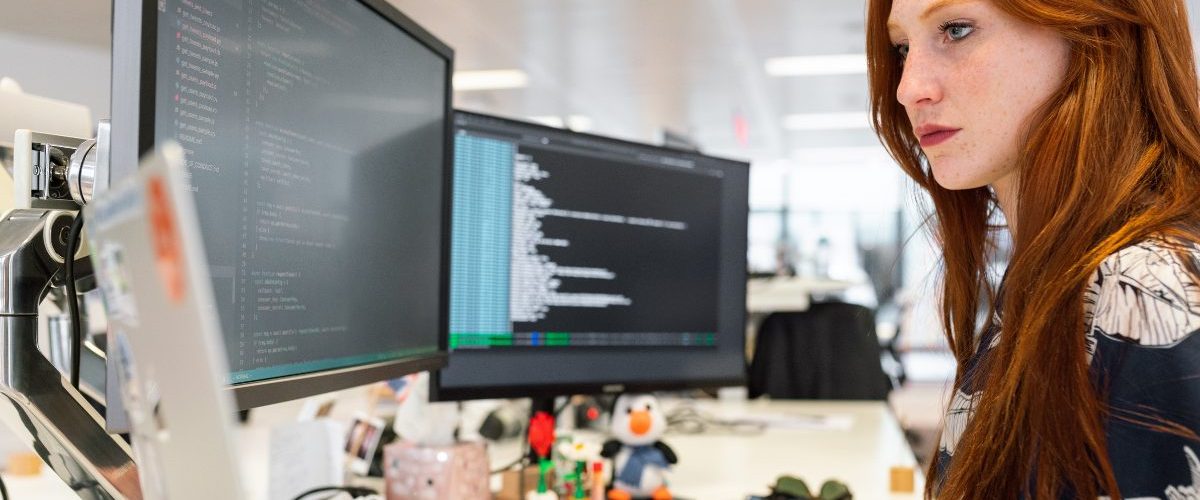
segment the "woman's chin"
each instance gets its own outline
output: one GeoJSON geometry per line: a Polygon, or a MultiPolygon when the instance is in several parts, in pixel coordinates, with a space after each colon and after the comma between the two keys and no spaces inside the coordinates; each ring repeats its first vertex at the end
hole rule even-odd
{"type": "Polygon", "coordinates": [[[987,179],[981,179],[976,176],[967,175],[963,172],[950,166],[944,166],[940,167],[936,164],[931,165],[934,179],[938,185],[947,190],[963,190],[972,189],[988,185],[987,179]]]}

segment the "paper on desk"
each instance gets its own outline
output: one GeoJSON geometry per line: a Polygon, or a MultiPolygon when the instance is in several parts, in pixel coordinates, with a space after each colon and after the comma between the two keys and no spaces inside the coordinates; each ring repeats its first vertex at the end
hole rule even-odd
{"type": "Polygon", "coordinates": [[[287,423],[273,428],[270,435],[269,452],[269,486],[268,495],[271,500],[291,500],[304,491],[317,487],[341,485],[344,481],[342,441],[345,435],[345,429],[337,423],[324,419],[303,422],[287,423]]]}
{"type": "Polygon", "coordinates": [[[756,412],[735,416],[733,420],[742,423],[766,426],[770,428],[785,429],[841,431],[849,430],[853,427],[854,419],[853,415],[847,414],[828,414],[797,412],[783,411],[785,412],[756,412]]]}

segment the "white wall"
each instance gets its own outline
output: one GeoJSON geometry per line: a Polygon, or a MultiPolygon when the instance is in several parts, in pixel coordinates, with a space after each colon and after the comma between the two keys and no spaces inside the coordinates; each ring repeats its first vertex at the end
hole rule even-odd
{"type": "Polygon", "coordinates": [[[86,105],[96,120],[108,118],[110,114],[111,58],[109,48],[60,41],[50,37],[39,37],[0,31],[0,75],[15,78],[26,93],[34,94],[86,105]]]}

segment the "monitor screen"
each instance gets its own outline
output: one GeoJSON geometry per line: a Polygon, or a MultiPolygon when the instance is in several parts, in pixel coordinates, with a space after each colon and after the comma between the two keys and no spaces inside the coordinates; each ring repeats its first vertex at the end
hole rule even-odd
{"type": "Polygon", "coordinates": [[[114,96],[114,178],[121,176],[119,159],[169,139],[179,142],[185,151],[231,372],[240,405],[246,408],[441,366],[444,356],[446,225],[448,221],[450,50],[383,1],[221,0],[158,0],[139,3],[141,30],[136,114],[116,105],[135,101],[114,96]],[[117,139],[118,117],[137,123],[137,137],[117,139]]]}
{"type": "Polygon", "coordinates": [[[438,399],[461,399],[714,386],[741,382],[744,372],[745,278],[748,164],[459,111],[455,116],[455,172],[453,188],[449,363],[435,378],[438,399]]]}

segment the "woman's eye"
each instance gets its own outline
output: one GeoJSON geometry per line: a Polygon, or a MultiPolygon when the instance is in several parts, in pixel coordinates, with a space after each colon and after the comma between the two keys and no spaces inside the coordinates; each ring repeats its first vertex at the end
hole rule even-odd
{"type": "Polygon", "coordinates": [[[901,61],[906,60],[909,50],[908,44],[898,44],[894,46],[894,47],[901,61]]]}
{"type": "Polygon", "coordinates": [[[940,27],[940,31],[946,35],[951,41],[958,41],[970,35],[974,31],[974,27],[970,24],[959,22],[950,22],[944,24],[940,27]]]}

